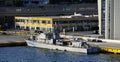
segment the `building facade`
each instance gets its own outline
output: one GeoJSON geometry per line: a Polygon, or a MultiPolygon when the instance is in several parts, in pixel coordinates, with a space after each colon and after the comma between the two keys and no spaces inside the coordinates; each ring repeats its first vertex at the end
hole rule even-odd
{"type": "Polygon", "coordinates": [[[105,35],[105,0],[98,0],[98,14],[99,26],[99,34],[101,35],[105,35]]]}
{"type": "Polygon", "coordinates": [[[77,4],[88,3],[92,3],[92,4],[97,2],[97,0],[0,0],[0,6],[16,6],[23,7],[21,6],[28,7],[33,7],[31,6],[36,7],[43,6],[47,4],[77,4]]]}
{"type": "Polygon", "coordinates": [[[120,5],[119,7],[120,3],[119,5],[120,1],[120,0],[98,0],[98,6],[99,20],[99,26],[100,30],[99,28],[99,33],[102,34],[104,35],[106,39],[113,39],[120,40],[120,33],[119,35],[120,31],[120,27],[119,29],[120,20],[119,22],[120,18],[120,12],[119,14],[120,9],[120,5]],[[102,30],[103,28],[105,33],[104,34],[101,32],[103,32],[102,30]]]}
{"type": "Polygon", "coordinates": [[[17,29],[24,30],[28,29],[26,30],[42,30],[40,31],[48,32],[52,31],[57,28],[59,31],[74,31],[72,30],[76,31],[80,31],[87,30],[85,31],[90,30],[94,30],[96,26],[98,26],[97,22],[98,24],[98,17],[94,16],[86,17],[77,17],[65,16],[61,16],[47,17],[17,17],[16,15],[15,20],[15,28],[17,29]]]}
{"type": "Polygon", "coordinates": [[[2,7],[6,6],[9,7],[13,6],[14,8],[14,6],[19,7],[17,6],[21,7],[23,6],[26,7],[33,7],[31,6],[36,7],[43,6],[49,3],[49,0],[0,0],[0,6],[4,6],[2,7]]]}
{"type": "Polygon", "coordinates": [[[21,0],[21,1],[23,5],[23,6],[30,7],[38,7],[43,6],[49,3],[49,0],[21,0]]]}
{"type": "MultiPolygon", "coordinates": [[[[61,15],[72,15],[75,12],[83,15],[97,15],[98,13],[97,13],[97,4],[96,3],[89,3],[87,2],[87,4],[85,2],[81,2],[81,3],[73,3],[71,2],[71,4],[66,4],[65,2],[64,4],[57,4],[58,3],[52,4],[52,3],[49,4],[50,3],[46,4],[46,3],[50,1],[54,1],[54,0],[0,0],[0,15],[1,16],[0,19],[1,19],[0,25],[3,25],[4,28],[4,25],[6,26],[7,25],[7,27],[11,27],[9,25],[15,25],[7,22],[9,22],[9,18],[8,19],[4,19],[10,16],[11,17],[12,15],[13,19],[10,20],[13,20],[14,19],[14,16],[61,16],[61,15]],[[42,5],[45,3],[45,6],[42,5]],[[3,23],[3,21],[6,21],[3,23]],[[48,1],[46,2],[46,1],[48,1]]],[[[64,2],[65,0],[59,0],[59,1],[63,1],[64,2]]],[[[58,0],[55,0],[56,2],[58,2],[58,0]]],[[[71,1],[74,1],[74,0],[71,0],[71,1]]],[[[14,23],[13,21],[12,23],[14,23]]],[[[12,29],[14,29],[14,27],[12,29]]],[[[70,1],[70,0],[67,0],[70,1]]],[[[81,0],[84,1],[84,0],[81,0]]],[[[76,2],[76,0],[75,1],[76,2]]],[[[92,1],[92,0],[91,0],[92,1]]],[[[11,21],[10,21],[11,22],[11,21]]]]}

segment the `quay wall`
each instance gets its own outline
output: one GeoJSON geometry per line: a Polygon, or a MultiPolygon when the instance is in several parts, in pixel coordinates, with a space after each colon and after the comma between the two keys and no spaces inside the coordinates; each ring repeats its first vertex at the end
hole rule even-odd
{"type": "Polygon", "coordinates": [[[27,36],[0,36],[0,47],[4,47],[17,46],[26,46],[27,45],[25,41],[23,40],[27,38],[27,36]]]}
{"type": "Polygon", "coordinates": [[[90,37],[77,36],[65,35],[61,35],[61,37],[70,38],[81,38],[87,41],[88,40],[97,39],[98,40],[102,40],[103,42],[112,43],[120,43],[120,40],[116,40],[108,39],[103,39],[90,37]]]}
{"type": "Polygon", "coordinates": [[[98,46],[100,50],[100,52],[111,53],[120,54],[120,47],[119,49],[120,45],[119,47],[120,41],[120,40],[117,40],[105,39],[96,38],[88,37],[75,36],[65,35],[61,35],[61,37],[68,38],[72,38],[70,39],[77,38],[81,38],[89,42],[89,40],[97,39],[98,40],[102,40],[102,43],[95,43],[97,42],[93,43],[95,42],[91,43],[94,44],[98,45],[98,46]]]}
{"type": "Polygon", "coordinates": [[[0,43],[0,47],[6,47],[19,46],[26,46],[27,45],[26,42],[7,42],[3,43],[4,42],[0,43]]]}

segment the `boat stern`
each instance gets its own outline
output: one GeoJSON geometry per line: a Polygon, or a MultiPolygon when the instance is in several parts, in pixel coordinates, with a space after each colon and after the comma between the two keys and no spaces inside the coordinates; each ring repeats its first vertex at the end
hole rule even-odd
{"type": "Polygon", "coordinates": [[[99,53],[100,49],[99,51],[99,48],[95,47],[92,47],[87,49],[87,53],[99,53]]]}

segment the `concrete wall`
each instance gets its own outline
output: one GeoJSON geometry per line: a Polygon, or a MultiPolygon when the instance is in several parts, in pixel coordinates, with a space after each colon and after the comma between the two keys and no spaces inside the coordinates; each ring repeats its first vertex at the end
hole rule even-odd
{"type": "Polygon", "coordinates": [[[110,38],[110,12],[111,14],[110,10],[111,6],[110,8],[110,0],[106,0],[105,3],[105,38],[108,39],[110,38]]]}
{"type": "Polygon", "coordinates": [[[110,7],[110,11],[111,9],[110,14],[111,12],[110,17],[110,39],[114,39],[114,35],[115,37],[114,33],[115,29],[114,31],[114,3],[113,5],[114,1],[115,0],[111,0],[110,5],[111,3],[110,7]]]}
{"type": "Polygon", "coordinates": [[[102,0],[98,0],[98,17],[99,23],[98,21],[99,25],[99,35],[102,35],[102,0]]]}
{"type": "MultiPolygon", "coordinates": [[[[120,40],[120,0],[114,0],[114,36],[115,34],[114,39],[120,40]]],[[[111,19],[111,21],[112,21],[112,20],[111,19]]]]}

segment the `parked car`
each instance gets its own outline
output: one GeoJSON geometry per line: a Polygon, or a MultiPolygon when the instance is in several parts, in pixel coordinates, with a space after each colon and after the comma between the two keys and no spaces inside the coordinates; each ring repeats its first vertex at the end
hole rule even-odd
{"type": "Polygon", "coordinates": [[[97,39],[93,39],[92,42],[102,42],[102,40],[97,39]]]}

